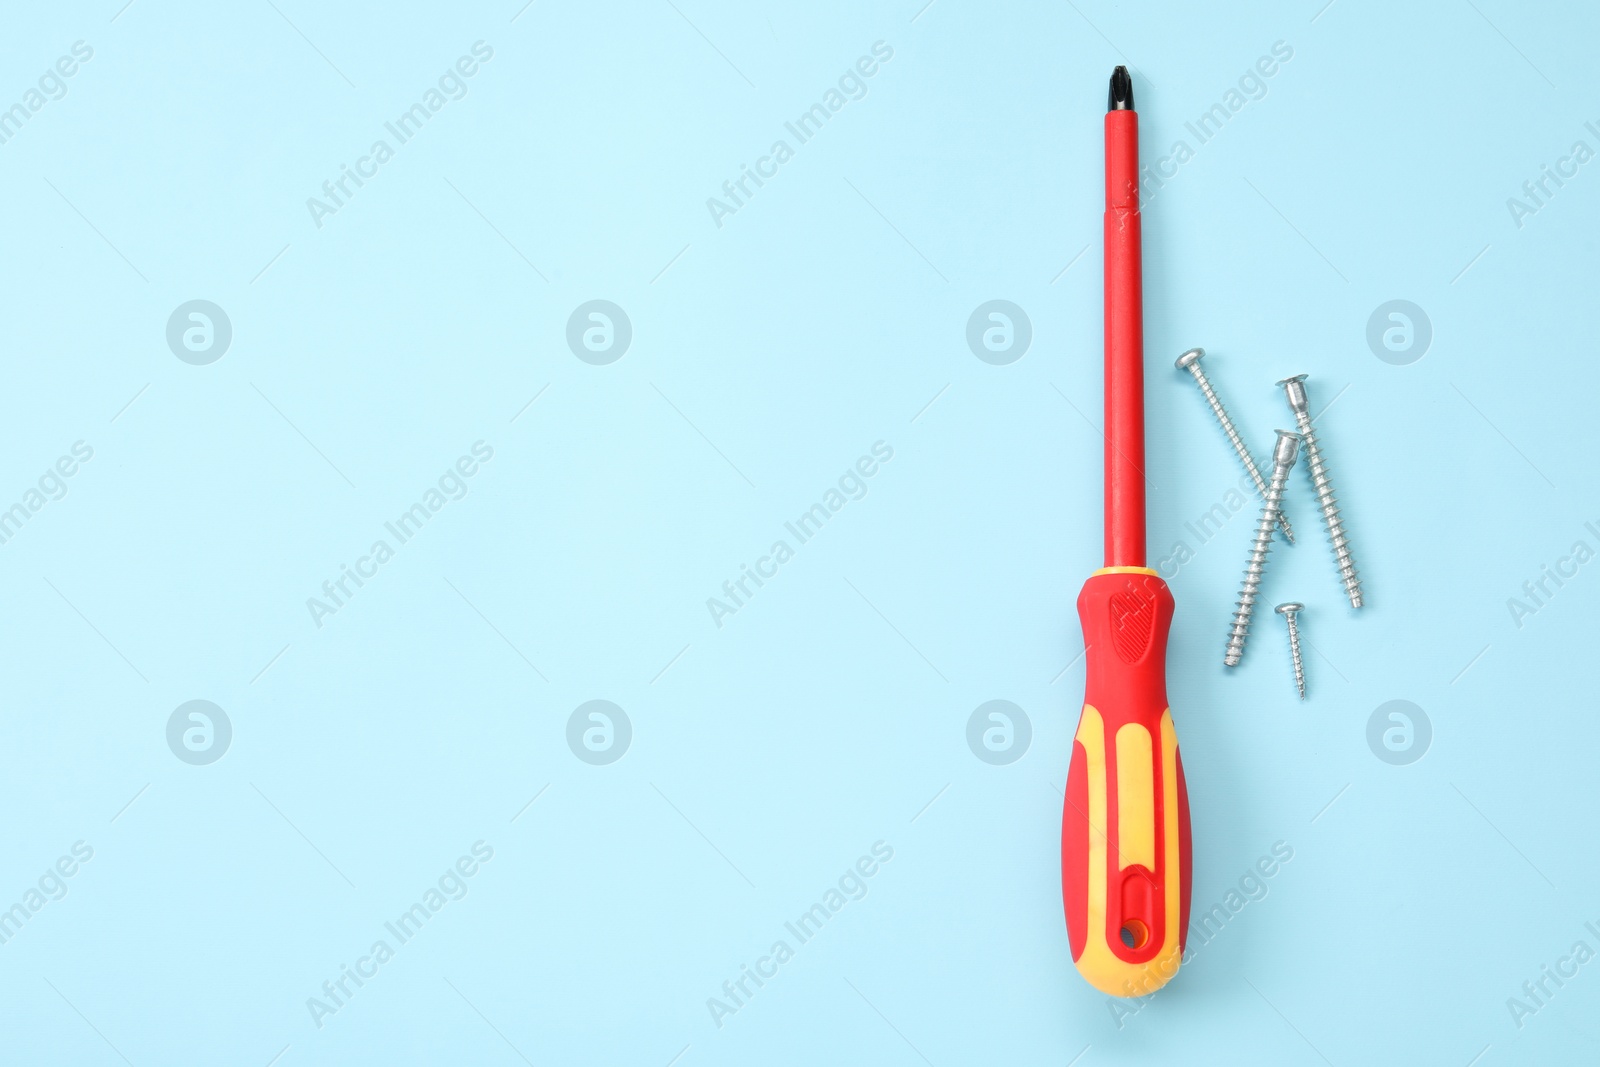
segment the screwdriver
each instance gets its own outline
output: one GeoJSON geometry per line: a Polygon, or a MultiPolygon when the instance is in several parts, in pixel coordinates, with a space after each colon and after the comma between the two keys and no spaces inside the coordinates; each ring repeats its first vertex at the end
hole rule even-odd
{"type": "Polygon", "coordinates": [[[1105,128],[1106,204],[1104,217],[1105,565],[1087,579],[1076,602],[1085,641],[1086,693],[1069,764],[1062,825],[1063,896],[1071,954],[1081,974],[1098,990],[1114,996],[1143,996],[1167,983],[1180,965],[1189,916],[1192,860],[1187,792],[1165,685],[1165,651],[1175,604],[1166,583],[1146,565],[1141,254],[1137,122],[1130,74],[1120,65],[1111,76],[1105,128]]]}

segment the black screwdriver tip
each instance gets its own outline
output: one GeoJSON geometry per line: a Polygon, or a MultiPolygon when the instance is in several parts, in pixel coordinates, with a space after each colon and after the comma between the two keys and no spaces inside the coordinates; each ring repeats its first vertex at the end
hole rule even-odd
{"type": "Polygon", "coordinates": [[[1108,111],[1134,110],[1132,80],[1126,67],[1120,65],[1115,67],[1110,79],[1108,99],[1108,111]]]}

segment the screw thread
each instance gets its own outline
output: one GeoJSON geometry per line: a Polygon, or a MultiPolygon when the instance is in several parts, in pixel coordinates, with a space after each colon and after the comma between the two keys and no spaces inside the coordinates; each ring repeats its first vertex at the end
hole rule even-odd
{"type": "Polygon", "coordinates": [[[1297,620],[1293,614],[1287,614],[1287,618],[1292,665],[1298,694],[1301,700],[1305,699],[1306,694],[1305,675],[1297,620]]]}
{"type": "MultiPolygon", "coordinates": [[[[1206,400],[1247,472],[1255,483],[1258,493],[1265,494],[1268,482],[1263,476],[1248,447],[1237,430],[1228,412],[1199,363],[1193,363],[1189,368],[1206,400]]],[[[1294,544],[1293,531],[1286,516],[1282,514],[1281,507],[1278,522],[1288,543],[1294,544]]]]}
{"type": "Polygon", "coordinates": [[[1260,515],[1236,608],[1225,655],[1225,666],[1237,666],[1242,658],[1244,646],[1271,543],[1273,530],[1279,518],[1282,496],[1292,463],[1275,467],[1272,478],[1265,491],[1260,515]]]}
{"type": "Polygon", "coordinates": [[[1308,413],[1296,412],[1296,418],[1306,457],[1307,468],[1318,503],[1327,528],[1338,571],[1352,608],[1360,608],[1363,603],[1361,584],[1325,461],[1308,413]]]}

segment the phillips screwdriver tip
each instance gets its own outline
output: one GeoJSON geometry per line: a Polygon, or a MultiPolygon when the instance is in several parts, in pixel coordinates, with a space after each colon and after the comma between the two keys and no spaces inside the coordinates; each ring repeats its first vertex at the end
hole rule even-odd
{"type": "Polygon", "coordinates": [[[1108,99],[1108,111],[1135,110],[1131,77],[1126,66],[1118,65],[1114,69],[1110,79],[1108,99]]]}

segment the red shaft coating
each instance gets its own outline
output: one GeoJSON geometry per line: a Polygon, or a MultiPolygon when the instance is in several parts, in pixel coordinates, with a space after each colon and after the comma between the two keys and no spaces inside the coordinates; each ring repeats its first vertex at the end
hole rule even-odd
{"type": "Polygon", "coordinates": [[[1131,110],[1112,110],[1105,115],[1106,207],[1104,216],[1105,460],[1105,565],[1143,567],[1146,562],[1146,517],[1144,457],[1142,297],[1137,126],[1137,113],[1131,110]]]}

